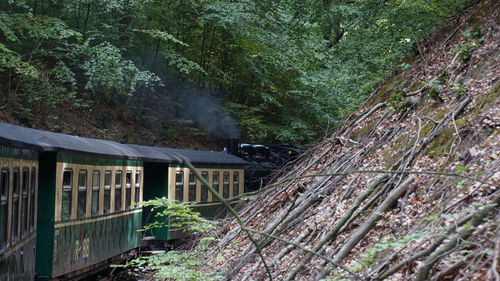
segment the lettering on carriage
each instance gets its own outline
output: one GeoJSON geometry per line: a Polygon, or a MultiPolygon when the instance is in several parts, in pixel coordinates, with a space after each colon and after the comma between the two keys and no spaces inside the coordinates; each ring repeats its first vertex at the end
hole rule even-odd
{"type": "Polygon", "coordinates": [[[83,238],[83,239],[75,241],[75,262],[78,264],[84,263],[88,261],[90,251],[89,247],[90,243],[89,238],[83,238]]]}

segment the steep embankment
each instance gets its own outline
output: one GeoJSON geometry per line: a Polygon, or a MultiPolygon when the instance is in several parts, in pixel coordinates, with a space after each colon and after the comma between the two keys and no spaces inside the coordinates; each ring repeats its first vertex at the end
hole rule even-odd
{"type": "Polygon", "coordinates": [[[242,208],[240,213],[246,225],[293,242],[322,256],[314,255],[276,239],[254,234],[260,244],[269,272],[265,268],[254,247],[234,221],[228,224],[221,233],[222,237],[210,256],[217,257],[208,262],[232,280],[265,280],[271,274],[274,280],[318,280],[328,277],[334,280],[499,280],[500,236],[500,212],[495,203],[500,202],[500,128],[499,53],[500,31],[498,27],[500,8],[498,0],[482,2],[440,29],[426,41],[419,45],[419,53],[409,67],[376,90],[366,104],[353,113],[337,133],[313,148],[282,179],[293,178],[261,192],[252,203],[242,208]],[[362,170],[394,171],[390,173],[366,172],[362,170]]]}

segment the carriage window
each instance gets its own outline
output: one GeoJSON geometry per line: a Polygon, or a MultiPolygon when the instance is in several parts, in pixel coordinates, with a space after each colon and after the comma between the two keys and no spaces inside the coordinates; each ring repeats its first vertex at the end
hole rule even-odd
{"type": "Polygon", "coordinates": [[[111,201],[111,171],[107,170],[105,173],[104,182],[104,213],[107,214],[111,212],[111,205],[110,207],[111,201]]]}
{"type": "Polygon", "coordinates": [[[234,172],[233,175],[233,196],[238,196],[239,194],[239,174],[238,172],[234,172]]]}
{"type": "Polygon", "coordinates": [[[85,170],[81,170],[79,171],[78,182],[78,197],[77,216],[78,218],[82,218],[86,216],[87,191],[87,171],[85,170]]]}
{"type": "Polygon", "coordinates": [[[18,241],[19,237],[18,225],[19,205],[19,201],[20,179],[20,172],[18,168],[14,169],[13,178],[13,196],[12,203],[13,201],[12,212],[12,222],[11,226],[12,236],[12,244],[14,244],[18,241]]]}
{"type": "Polygon", "coordinates": [[[122,171],[116,171],[115,178],[115,209],[116,211],[120,211],[121,209],[121,197],[122,179],[122,171]]]}
{"type": "Polygon", "coordinates": [[[130,209],[131,205],[131,195],[132,177],[132,171],[127,171],[126,173],[126,177],[125,202],[125,209],[130,209]]]}
{"type": "Polygon", "coordinates": [[[136,171],[135,178],[135,194],[134,199],[136,203],[139,203],[140,201],[140,187],[141,173],[140,171],[136,171]]]}
{"type": "MultiPolygon", "coordinates": [[[[202,183],[201,186],[201,202],[207,202],[208,200],[208,189],[207,185],[206,185],[202,183]]],[[[204,171],[201,174],[202,178],[206,181],[208,182],[208,172],[204,171]]]]}
{"type": "Polygon", "coordinates": [[[8,202],[9,192],[9,171],[6,169],[2,169],[0,176],[0,234],[0,253],[6,249],[7,245],[7,235],[8,231],[7,230],[8,210],[9,206],[8,202]]]}
{"type": "MultiPolygon", "coordinates": [[[[219,172],[213,172],[212,188],[213,187],[218,193],[219,191],[219,185],[220,177],[219,172]]],[[[214,197],[214,201],[218,201],[219,200],[214,197]]]]}
{"type": "Polygon", "coordinates": [[[193,202],[197,201],[196,200],[196,179],[194,173],[190,172],[189,175],[189,184],[188,197],[188,201],[193,202]]]}
{"type": "Polygon", "coordinates": [[[28,227],[28,206],[29,200],[28,202],[29,197],[28,197],[30,173],[28,168],[23,168],[22,178],[23,178],[22,186],[22,190],[21,195],[22,193],[21,208],[21,234],[23,238],[27,235],[28,227]]]}
{"type": "Polygon", "coordinates": [[[100,183],[100,171],[95,170],[94,172],[93,170],[92,183],[92,188],[91,209],[91,216],[97,216],[99,211],[99,203],[100,183]]]}
{"type": "Polygon", "coordinates": [[[175,200],[181,202],[183,201],[183,197],[184,181],[184,172],[182,171],[177,171],[176,174],[175,193],[175,200]]]}
{"type": "Polygon", "coordinates": [[[70,169],[65,169],[63,173],[63,186],[62,199],[61,218],[62,220],[66,220],[71,218],[71,205],[72,191],[73,181],[72,170],[70,169]]]}
{"type": "Polygon", "coordinates": [[[37,175],[36,168],[32,168],[31,175],[30,190],[29,201],[30,199],[29,208],[30,215],[29,216],[30,220],[29,221],[29,225],[30,233],[35,231],[35,212],[36,208],[35,203],[36,192],[37,184],[37,175]]]}
{"type": "Polygon", "coordinates": [[[223,175],[223,196],[224,198],[228,198],[229,197],[230,179],[230,173],[228,172],[224,172],[223,175]]]}

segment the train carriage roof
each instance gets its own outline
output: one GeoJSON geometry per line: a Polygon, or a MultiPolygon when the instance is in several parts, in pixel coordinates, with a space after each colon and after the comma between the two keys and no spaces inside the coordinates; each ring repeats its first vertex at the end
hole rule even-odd
{"type": "Polygon", "coordinates": [[[104,157],[114,157],[156,162],[182,164],[188,161],[194,164],[220,164],[243,165],[247,162],[238,157],[222,152],[215,152],[195,150],[180,149],[146,146],[130,144],[123,144],[111,141],[94,139],[28,128],[5,123],[0,123],[0,143],[35,149],[42,151],[64,151],[86,153],[97,155],[104,157]]]}
{"type": "Polygon", "coordinates": [[[171,148],[136,145],[130,144],[129,146],[140,152],[145,158],[150,159],[156,162],[161,162],[181,164],[185,163],[188,161],[194,164],[214,164],[237,165],[244,165],[248,163],[245,160],[225,152],[218,152],[198,150],[179,149],[171,148]]]}
{"type": "Polygon", "coordinates": [[[126,145],[111,141],[94,139],[58,133],[51,132],[23,127],[5,123],[0,123],[0,142],[8,144],[25,146],[43,151],[67,151],[89,153],[104,156],[110,156],[124,158],[130,158],[137,159],[143,157],[140,153],[126,145]]]}

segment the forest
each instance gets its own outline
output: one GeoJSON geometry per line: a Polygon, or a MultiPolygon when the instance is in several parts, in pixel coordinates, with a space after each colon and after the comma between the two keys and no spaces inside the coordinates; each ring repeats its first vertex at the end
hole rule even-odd
{"type": "MultiPolygon", "coordinates": [[[[282,0],[278,1],[158,0],[7,0],[0,3],[0,80],[0,107],[11,112],[15,121],[30,126],[41,118],[57,121],[60,117],[57,108],[79,111],[89,110],[94,103],[118,106],[121,115],[162,136],[166,144],[176,133],[174,128],[191,128],[195,133],[217,138],[240,136],[246,141],[305,144],[331,133],[348,113],[359,106],[386,77],[410,67],[411,62],[403,60],[406,55],[418,53],[418,43],[440,24],[451,19],[475,1],[464,0],[389,0],[282,0]]],[[[105,134],[109,113],[92,114],[96,121],[94,136],[111,138],[105,134]]],[[[54,125],[47,129],[67,131],[60,125],[54,125]]]]}
{"type": "MultiPolygon", "coordinates": [[[[141,203],[167,217],[171,227],[189,237],[181,246],[165,243],[160,253],[149,253],[107,270],[117,274],[108,280],[230,280],[343,281],[408,280],[427,281],[500,280],[500,40],[500,2],[496,0],[53,0],[5,0],[0,2],[0,121],[67,134],[127,143],[187,148],[198,153],[221,149],[222,139],[239,138],[244,142],[298,148],[304,152],[276,171],[258,189],[243,189],[239,177],[249,170],[240,169],[231,179],[204,177],[190,161],[174,166],[187,171],[167,176],[175,189],[167,189],[168,196],[141,203]],[[192,200],[176,199],[177,185],[182,195],[195,194],[202,188],[215,200],[207,203],[224,206],[228,216],[213,221],[200,216],[192,200]],[[220,196],[231,181],[241,192],[220,196]]],[[[165,225],[146,225],[144,231],[165,225]]]]}

